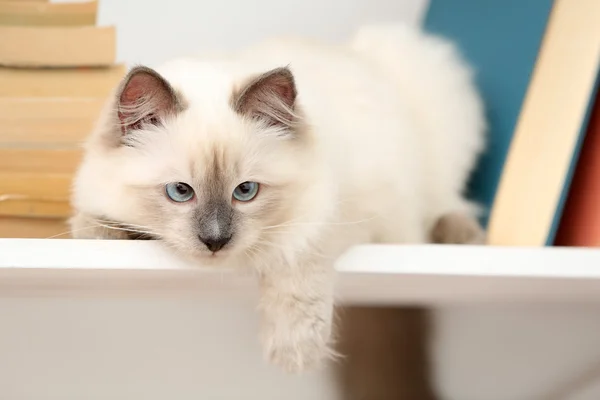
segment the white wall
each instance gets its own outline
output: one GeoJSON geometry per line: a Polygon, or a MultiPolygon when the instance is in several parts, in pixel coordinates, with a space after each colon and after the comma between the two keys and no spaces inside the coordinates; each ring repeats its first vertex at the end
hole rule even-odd
{"type": "Polygon", "coordinates": [[[191,55],[213,50],[234,49],[271,35],[284,34],[306,35],[333,41],[342,40],[363,23],[402,21],[415,23],[421,19],[427,7],[428,0],[297,0],[293,1],[275,0],[162,0],[100,0],[99,24],[115,24],[118,31],[118,59],[127,63],[141,63],[153,66],[170,58],[185,55],[191,55]]]}

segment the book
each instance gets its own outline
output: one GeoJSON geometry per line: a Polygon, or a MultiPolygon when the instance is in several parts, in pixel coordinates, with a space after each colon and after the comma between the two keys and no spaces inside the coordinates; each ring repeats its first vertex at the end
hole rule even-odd
{"type": "Polygon", "coordinates": [[[597,91],[596,98],[586,134],[567,199],[554,244],[558,246],[574,246],[595,247],[600,246],[600,124],[600,92],[597,91]]]}
{"type": "Polygon", "coordinates": [[[66,69],[64,68],[28,69],[10,68],[0,68],[0,97],[17,97],[21,98],[36,97],[88,97],[105,98],[112,93],[125,74],[126,70],[124,65],[118,64],[110,67],[66,69]]]}
{"type": "Polygon", "coordinates": [[[24,200],[55,201],[69,201],[70,189],[72,182],[73,174],[60,173],[10,172],[0,171],[0,195],[3,199],[24,200]]]}
{"type": "Polygon", "coordinates": [[[24,148],[0,148],[0,216],[43,217],[68,217],[72,211],[69,202],[70,185],[75,171],[81,160],[82,152],[80,148],[63,149],[41,148],[30,149],[24,148]]]}
{"type": "Polygon", "coordinates": [[[86,26],[66,27],[8,26],[0,26],[0,65],[12,67],[68,67],[91,66],[108,66],[114,64],[116,57],[116,35],[115,28],[111,26],[106,27],[86,26]]]}
{"type": "Polygon", "coordinates": [[[80,163],[82,158],[82,149],[78,148],[44,148],[42,143],[38,148],[15,148],[11,147],[7,148],[0,147],[0,172],[10,173],[11,172],[19,172],[46,174],[73,174],[80,163]]]}
{"type": "Polygon", "coordinates": [[[57,98],[49,97],[42,97],[4,98],[0,97],[0,146],[25,147],[45,146],[66,147],[79,145],[91,131],[99,116],[105,102],[104,98],[84,97],[57,98]]]}
{"type": "Polygon", "coordinates": [[[484,207],[484,213],[480,221],[484,227],[488,224],[489,216],[512,137],[544,34],[553,4],[553,0],[505,0],[498,2],[475,0],[450,1],[444,0],[431,0],[424,21],[425,30],[448,38],[454,42],[469,64],[474,68],[476,83],[485,103],[486,117],[489,127],[486,133],[487,151],[483,154],[468,186],[468,196],[484,207]]]}
{"type": "Polygon", "coordinates": [[[22,0],[16,1],[0,0],[0,237],[47,238],[51,237],[66,238],[70,237],[66,219],[71,215],[70,192],[73,176],[82,156],[80,145],[93,128],[107,99],[126,73],[125,65],[115,64],[116,52],[116,32],[114,27],[95,27],[98,5],[98,1],[58,3],[41,0],[22,0]]]}
{"type": "Polygon", "coordinates": [[[12,217],[0,217],[0,238],[58,238],[56,239],[70,238],[69,232],[70,230],[64,218],[34,218],[12,217]]]}
{"type": "Polygon", "coordinates": [[[548,25],[508,153],[496,194],[488,227],[488,244],[497,245],[539,246],[552,245],[555,235],[587,125],[591,105],[595,94],[600,61],[600,2],[593,0],[575,2],[568,0],[555,0],[548,25]]]}
{"type": "Polygon", "coordinates": [[[73,175],[66,173],[17,172],[9,172],[0,170],[0,217],[10,216],[17,217],[59,217],[66,218],[72,213],[69,198],[73,175]]]}
{"type": "Polygon", "coordinates": [[[9,216],[13,217],[36,218],[68,218],[72,212],[69,202],[58,200],[37,200],[18,198],[12,198],[8,196],[0,197],[0,219],[9,216]]]}
{"type": "Polygon", "coordinates": [[[98,1],[74,2],[54,3],[36,0],[21,0],[19,1],[0,1],[0,25],[15,25],[24,26],[28,25],[43,26],[68,26],[95,25],[97,19],[98,1]]]}

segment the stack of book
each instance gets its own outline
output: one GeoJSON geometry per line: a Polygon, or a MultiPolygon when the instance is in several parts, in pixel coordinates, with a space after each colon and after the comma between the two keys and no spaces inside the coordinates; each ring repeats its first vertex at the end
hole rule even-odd
{"type": "Polygon", "coordinates": [[[600,245],[600,101],[597,97],[600,63],[600,0],[533,0],[529,1],[509,0],[494,3],[469,0],[455,2],[432,0],[425,22],[426,29],[455,40],[468,60],[475,66],[478,84],[486,104],[489,123],[488,148],[471,182],[470,194],[490,211],[482,220],[488,231],[488,244],[501,246],[600,245]]]}
{"type": "Polygon", "coordinates": [[[42,0],[0,0],[0,237],[69,237],[65,222],[70,214],[69,198],[72,178],[81,156],[80,145],[92,128],[107,97],[125,74],[125,65],[116,64],[116,36],[115,27],[96,27],[97,1],[65,3],[53,3],[42,0]]]}

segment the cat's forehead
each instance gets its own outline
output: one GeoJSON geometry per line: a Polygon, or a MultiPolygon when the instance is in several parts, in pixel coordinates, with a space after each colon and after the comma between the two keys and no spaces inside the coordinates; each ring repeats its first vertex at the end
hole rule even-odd
{"type": "Polygon", "coordinates": [[[185,176],[197,185],[218,190],[230,190],[232,185],[236,186],[244,181],[259,179],[269,179],[273,176],[278,174],[281,167],[282,158],[286,158],[285,144],[280,140],[266,135],[247,122],[239,119],[228,123],[225,118],[217,123],[210,124],[196,120],[196,124],[179,124],[178,128],[165,136],[164,148],[171,148],[169,162],[178,165],[177,173],[185,176]]]}
{"type": "Polygon", "coordinates": [[[248,132],[243,121],[236,121],[234,117],[223,115],[211,118],[204,118],[205,109],[199,112],[191,108],[167,125],[164,134],[160,135],[157,142],[152,145],[158,152],[167,155],[162,160],[163,168],[167,173],[182,176],[180,179],[190,180],[199,185],[213,187],[219,182],[229,182],[249,164],[245,161],[252,158],[251,154],[257,145],[252,143],[252,132],[248,132]]]}
{"type": "Polygon", "coordinates": [[[190,154],[191,168],[193,175],[201,179],[204,184],[214,185],[218,182],[226,181],[236,174],[239,168],[241,161],[241,156],[240,152],[235,150],[236,144],[220,140],[213,140],[204,144],[202,151],[195,154],[190,154]]]}
{"type": "Polygon", "coordinates": [[[209,199],[218,199],[231,190],[231,186],[235,184],[236,177],[240,175],[239,167],[241,160],[229,149],[223,143],[212,143],[202,152],[202,156],[193,158],[191,165],[192,175],[195,184],[202,188],[203,196],[209,199]]]}

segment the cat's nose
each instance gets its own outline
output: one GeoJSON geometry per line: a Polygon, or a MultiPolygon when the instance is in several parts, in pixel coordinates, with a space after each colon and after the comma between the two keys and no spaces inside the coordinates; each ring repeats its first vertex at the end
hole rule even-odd
{"type": "Polygon", "coordinates": [[[216,252],[220,250],[231,240],[231,236],[225,237],[206,237],[198,236],[201,242],[206,245],[207,248],[212,252],[216,252]]]}

